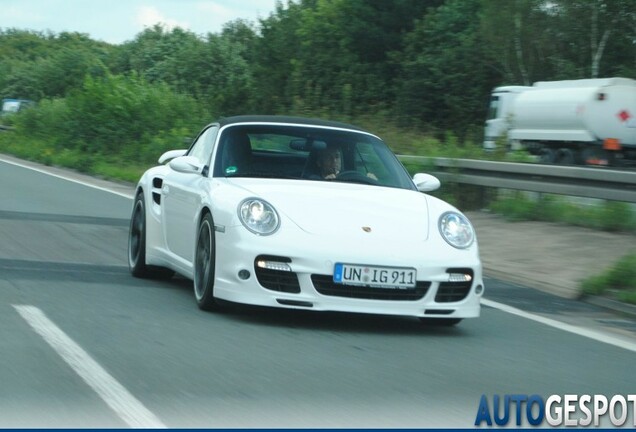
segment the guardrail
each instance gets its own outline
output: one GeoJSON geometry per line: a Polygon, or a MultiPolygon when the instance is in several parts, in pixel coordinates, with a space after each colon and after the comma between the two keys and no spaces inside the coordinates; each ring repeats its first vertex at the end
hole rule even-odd
{"type": "Polygon", "coordinates": [[[443,182],[462,183],[487,187],[510,189],[602,199],[636,203],[636,171],[619,171],[611,169],[545,165],[526,163],[512,163],[464,159],[432,158],[418,156],[398,155],[400,161],[420,163],[424,166],[433,167],[432,171],[428,168],[429,173],[435,175],[443,182]]]}

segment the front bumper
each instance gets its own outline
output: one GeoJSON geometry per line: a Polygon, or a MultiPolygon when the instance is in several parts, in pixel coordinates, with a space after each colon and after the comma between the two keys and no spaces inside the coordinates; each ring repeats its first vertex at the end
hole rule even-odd
{"type": "Polygon", "coordinates": [[[407,247],[396,244],[359,243],[357,247],[337,246],[321,238],[301,232],[273,237],[261,237],[246,233],[242,227],[229,227],[222,233],[216,232],[215,296],[220,299],[246,304],[286,308],[439,318],[467,318],[478,317],[480,312],[480,299],[484,291],[481,266],[476,245],[471,250],[457,250],[449,246],[441,239],[407,247]],[[412,267],[417,270],[417,286],[413,289],[379,288],[348,286],[334,283],[332,277],[335,262],[359,263],[365,265],[412,267]],[[291,271],[265,270],[255,267],[255,260],[259,257],[286,263],[291,271]],[[451,282],[449,273],[462,270],[471,273],[471,281],[451,282]],[[438,252],[428,254],[426,250],[438,252]]]}

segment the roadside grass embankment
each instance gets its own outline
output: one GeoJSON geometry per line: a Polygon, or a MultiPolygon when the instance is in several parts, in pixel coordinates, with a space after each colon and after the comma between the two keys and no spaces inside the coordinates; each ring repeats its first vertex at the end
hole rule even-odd
{"type": "MultiPolygon", "coordinates": [[[[559,223],[634,236],[636,240],[636,213],[632,204],[622,202],[593,200],[573,201],[567,197],[545,194],[529,194],[520,191],[504,194],[490,204],[490,210],[503,216],[510,221],[539,221],[559,223]]],[[[636,241],[634,241],[634,252],[620,258],[612,265],[600,273],[583,280],[580,285],[581,295],[596,296],[601,296],[618,301],[636,305],[636,241]]]]}

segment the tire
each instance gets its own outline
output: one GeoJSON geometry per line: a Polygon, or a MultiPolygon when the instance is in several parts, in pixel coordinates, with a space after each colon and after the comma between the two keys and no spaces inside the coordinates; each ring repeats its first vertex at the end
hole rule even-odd
{"type": "Polygon", "coordinates": [[[540,150],[539,155],[539,162],[543,164],[554,164],[556,160],[557,155],[555,150],[550,148],[545,147],[540,150]]]}
{"type": "Polygon", "coordinates": [[[213,217],[208,213],[202,219],[197,232],[197,238],[195,248],[194,271],[193,281],[195,298],[200,309],[208,311],[215,311],[219,309],[219,304],[214,295],[215,267],[215,235],[213,217]]]}
{"type": "Polygon", "coordinates": [[[133,276],[141,278],[170,279],[174,274],[174,272],[166,268],[154,266],[148,266],[145,261],[146,255],[146,217],[145,204],[143,192],[139,192],[135,199],[130,223],[128,245],[128,260],[129,268],[133,276]]]}
{"type": "Polygon", "coordinates": [[[568,166],[576,164],[576,159],[575,154],[572,149],[566,148],[560,148],[557,153],[557,164],[568,166]]]}
{"type": "Polygon", "coordinates": [[[422,317],[418,319],[424,324],[428,326],[445,327],[451,327],[456,325],[463,320],[460,318],[424,318],[422,317]]]}

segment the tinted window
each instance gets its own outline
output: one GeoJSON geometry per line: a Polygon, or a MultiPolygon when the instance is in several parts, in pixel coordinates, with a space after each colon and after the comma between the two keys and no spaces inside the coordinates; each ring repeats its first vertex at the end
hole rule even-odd
{"type": "Polygon", "coordinates": [[[225,128],[221,133],[218,147],[216,151],[213,175],[217,177],[230,177],[275,178],[310,181],[327,181],[348,182],[411,189],[415,189],[411,178],[396,157],[382,141],[373,136],[360,132],[314,127],[267,125],[254,125],[244,126],[238,125],[225,128]],[[336,165],[336,173],[326,174],[336,165]]]}
{"type": "Polygon", "coordinates": [[[488,115],[488,119],[494,119],[498,117],[499,103],[499,96],[493,95],[491,98],[490,102],[488,115]]]}

